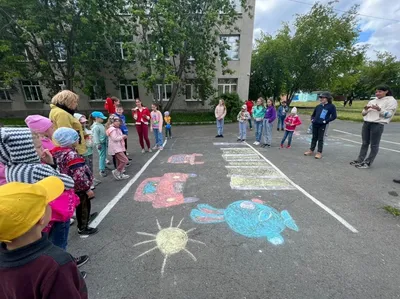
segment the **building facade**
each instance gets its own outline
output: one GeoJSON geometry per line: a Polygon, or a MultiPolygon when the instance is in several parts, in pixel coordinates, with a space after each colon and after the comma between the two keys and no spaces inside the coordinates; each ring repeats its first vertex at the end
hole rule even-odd
{"type": "MultiPolygon", "coordinates": [[[[247,100],[248,96],[253,35],[254,19],[250,17],[248,13],[242,13],[236,24],[240,30],[236,32],[222,33],[219,40],[229,43],[230,49],[226,52],[229,58],[228,67],[234,74],[223,74],[221,66],[217,64],[217,70],[215,76],[214,85],[219,94],[236,92],[243,101],[247,100]]],[[[149,94],[143,85],[131,74],[127,73],[125,80],[119,82],[117,87],[111,78],[97,82],[90,94],[86,94],[78,88],[74,88],[74,92],[80,94],[79,110],[83,112],[103,109],[105,99],[103,94],[108,93],[121,99],[124,108],[129,109],[133,107],[135,98],[140,97],[146,106],[155,101],[167,102],[172,92],[172,84],[156,85],[156,92],[149,94]]],[[[49,104],[51,97],[48,90],[38,81],[16,79],[13,89],[0,89],[0,117],[22,117],[33,113],[37,113],[46,115],[50,109],[49,104]]],[[[208,100],[202,102],[197,96],[195,85],[186,83],[181,89],[171,108],[175,111],[208,111],[210,107],[208,100]]],[[[254,16],[255,0],[249,0],[248,3],[251,7],[250,15],[254,16]]],[[[123,47],[123,43],[119,43],[121,51],[121,58],[124,59],[125,51],[123,47]]],[[[60,79],[60,90],[65,84],[60,79]]]]}

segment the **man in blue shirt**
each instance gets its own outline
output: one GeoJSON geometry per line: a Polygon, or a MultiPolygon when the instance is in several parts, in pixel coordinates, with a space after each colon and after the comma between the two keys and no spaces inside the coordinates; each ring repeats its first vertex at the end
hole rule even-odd
{"type": "Polygon", "coordinates": [[[321,103],[317,106],[315,108],[312,115],[312,140],[310,149],[303,154],[306,156],[310,156],[314,154],[314,151],[318,142],[318,148],[317,153],[315,156],[316,159],[321,159],[322,157],[323,143],[326,127],[329,123],[335,120],[337,116],[336,109],[335,105],[332,104],[332,100],[333,98],[330,92],[322,92],[319,97],[321,103]]]}

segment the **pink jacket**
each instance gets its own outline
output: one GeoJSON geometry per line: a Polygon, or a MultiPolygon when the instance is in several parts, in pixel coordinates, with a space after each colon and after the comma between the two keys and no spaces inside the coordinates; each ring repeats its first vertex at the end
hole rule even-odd
{"type": "Polygon", "coordinates": [[[285,130],[290,131],[295,131],[295,130],[297,126],[302,124],[302,123],[298,115],[293,115],[295,116],[289,115],[285,120],[285,130]]]}
{"type": "Polygon", "coordinates": [[[108,154],[111,155],[115,155],[116,153],[125,152],[125,149],[124,136],[121,130],[121,129],[115,127],[111,125],[106,132],[106,134],[108,137],[108,154]]]}
{"type": "Polygon", "coordinates": [[[5,176],[5,168],[4,164],[0,163],[0,186],[6,184],[7,182],[5,176]]]}

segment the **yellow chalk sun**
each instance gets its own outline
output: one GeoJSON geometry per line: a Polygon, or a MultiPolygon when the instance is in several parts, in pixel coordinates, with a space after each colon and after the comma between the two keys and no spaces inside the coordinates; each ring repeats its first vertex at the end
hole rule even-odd
{"type": "Polygon", "coordinates": [[[142,232],[137,232],[137,234],[142,235],[149,236],[153,237],[153,239],[140,242],[134,245],[134,247],[145,244],[155,242],[156,246],[144,252],[135,258],[136,259],[149,253],[157,249],[164,255],[163,263],[161,269],[161,275],[163,276],[167,260],[170,256],[183,251],[187,253],[194,261],[197,261],[196,257],[186,248],[188,242],[191,242],[206,245],[203,242],[189,238],[188,233],[196,229],[195,228],[189,229],[187,232],[179,228],[182,223],[184,219],[182,219],[176,227],[173,227],[173,216],[171,219],[170,227],[166,228],[162,228],[157,218],[156,221],[159,231],[157,234],[154,234],[142,232]]]}

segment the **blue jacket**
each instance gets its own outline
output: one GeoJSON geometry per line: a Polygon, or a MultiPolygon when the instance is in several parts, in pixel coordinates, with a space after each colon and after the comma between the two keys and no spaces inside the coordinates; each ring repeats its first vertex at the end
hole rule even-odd
{"type": "Polygon", "coordinates": [[[289,107],[287,106],[280,105],[278,109],[278,112],[277,116],[280,117],[286,117],[287,112],[289,111],[289,107]]]}
{"type": "Polygon", "coordinates": [[[128,128],[126,124],[126,119],[125,115],[120,115],[116,113],[114,114],[119,117],[121,119],[121,123],[120,128],[121,130],[124,135],[128,135],[128,128]]]}
{"type": "Polygon", "coordinates": [[[314,111],[311,117],[312,119],[313,124],[327,124],[330,122],[334,121],[337,117],[336,109],[335,105],[328,103],[326,104],[321,104],[315,107],[314,111]]]}

